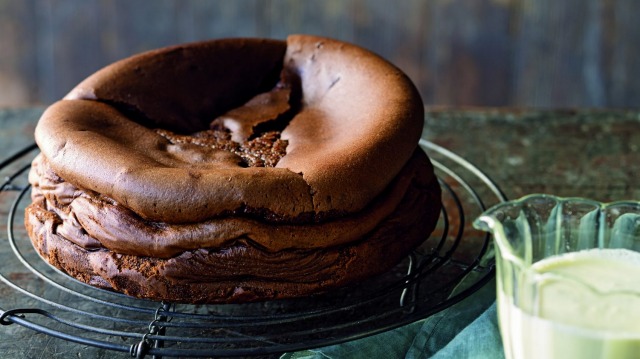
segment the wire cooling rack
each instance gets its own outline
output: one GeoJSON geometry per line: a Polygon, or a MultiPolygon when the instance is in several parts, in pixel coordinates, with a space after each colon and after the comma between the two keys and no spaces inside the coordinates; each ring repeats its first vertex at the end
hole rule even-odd
{"type": "Polygon", "coordinates": [[[24,207],[30,202],[27,175],[32,160],[37,150],[35,144],[25,148],[0,163],[0,175],[5,178],[0,184],[0,225],[6,224],[8,237],[0,236],[0,289],[7,290],[20,298],[20,308],[5,308],[6,304],[0,296],[0,325],[21,325],[28,330],[84,345],[127,354],[132,357],[220,357],[265,356],[341,343],[390,330],[427,317],[452,305],[476,291],[494,276],[494,254],[489,236],[473,229],[469,223],[488,207],[506,199],[499,187],[479,169],[457,155],[433,143],[423,140],[419,143],[431,158],[443,190],[443,208],[437,228],[422,246],[389,272],[353,286],[308,298],[244,304],[208,305],[188,305],[156,302],[131,298],[124,295],[90,287],[71,278],[44,262],[33,249],[24,228],[24,207]]]}

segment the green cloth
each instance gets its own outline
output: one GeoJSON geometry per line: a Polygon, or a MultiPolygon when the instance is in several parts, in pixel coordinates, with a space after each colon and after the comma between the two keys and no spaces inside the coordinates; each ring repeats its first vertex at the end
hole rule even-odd
{"type": "Polygon", "coordinates": [[[486,358],[504,358],[503,350],[498,328],[495,301],[495,286],[493,281],[477,292],[458,303],[426,319],[415,322],[400,328],[365,338],[337,345],[294,353],[283,354],[280,359],[374,359],[378,358],[391,359],[398,358],[413,359],[486,358]]]}

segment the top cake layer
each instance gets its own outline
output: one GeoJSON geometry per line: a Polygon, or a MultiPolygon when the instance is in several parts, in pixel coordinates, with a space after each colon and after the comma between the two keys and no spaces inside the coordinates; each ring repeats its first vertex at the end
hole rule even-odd
{"type": "Polygon", "coordinates": [[[401,71],[378,56],[359,47],[324,38],[296,35],[286,41],[242,39],[208,41],[156,50],[122,60],[104,68],[82,82],[63,99],[46,110],[36,129],[36,141],[55,172],[78,187],[105,195],[126,206],[145,219],[170,223],[196,222],[245,208],[267,211],[277,218],[294,219],[309,213],[354,213],[360,211],[389,185],[414,152],[422,130],[423,106],[416,89],[401,71]],[[238,155],[219,149],[169,141],[157,128],[186,135],[207,129],[212,122],[226,127],[234,140],[249,140],[261,126],[282,126],[279,139],[286,142],[286,152],[273,167],[248,167],[238,155]],[[260,118],[242,115],[243,111],[262,113],[268,107],[273,115],[260,118]],[[293,88],[288,92],[282,90],[282,83],[293,88]]]}

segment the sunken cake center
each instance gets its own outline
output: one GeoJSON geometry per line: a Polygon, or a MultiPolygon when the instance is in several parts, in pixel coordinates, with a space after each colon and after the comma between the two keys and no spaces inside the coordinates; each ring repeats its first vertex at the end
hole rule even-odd
{"type": "Polygon", "coordinates": [[[179,134],[165,129],[155,129],[156,133],[164,137],[172,144],[191,144],[229,152],[239,156],[242,160],[241,167],[275,167],[281,158],[285,155],[288,141],[281,139],[282,132],[299,110],[301,93],[299,82],[294,76],[283,72],[281,79],[272,90],[256,95],[243,105],[233,109],[215,118],[209,125],[209,129],[186,135],[179,134]]]}

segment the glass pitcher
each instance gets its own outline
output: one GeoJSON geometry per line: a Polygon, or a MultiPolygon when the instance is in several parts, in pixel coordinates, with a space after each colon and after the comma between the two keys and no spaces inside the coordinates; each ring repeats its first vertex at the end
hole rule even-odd
{"type": "Polygon", "coordinates": [[[606,204],[579,198],[563,198],[547,195],[531,195],[521,199],[500,204],[488,210],[473,223],[476,228],[493,233],[496,252],[498,317],[506,359],[535,358],[640,358],[640,202],[618,202],[606,204]]]}

